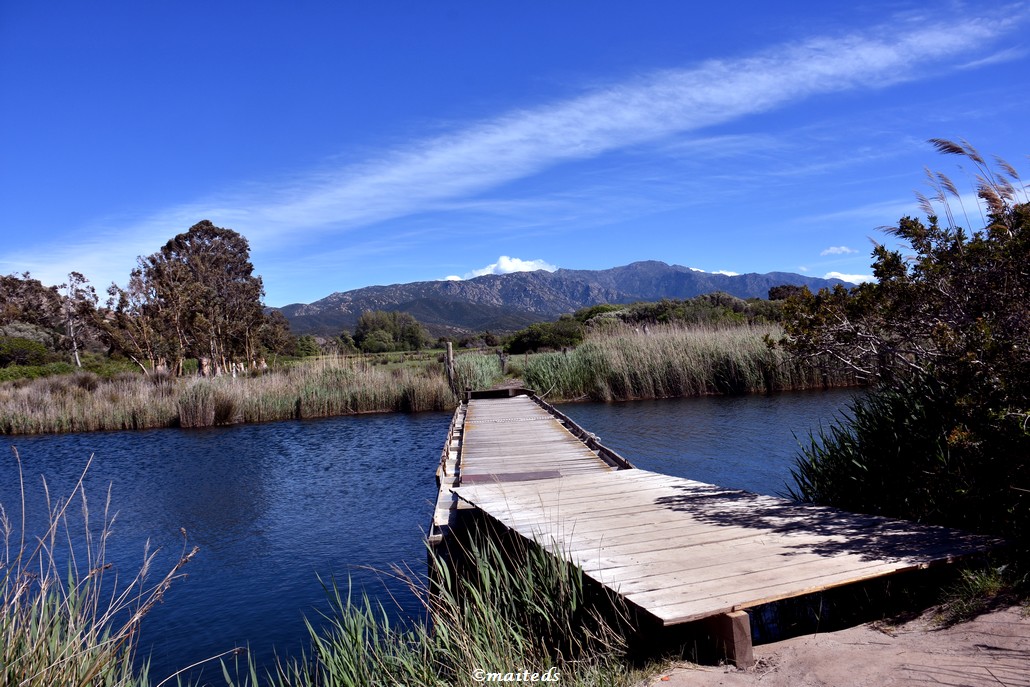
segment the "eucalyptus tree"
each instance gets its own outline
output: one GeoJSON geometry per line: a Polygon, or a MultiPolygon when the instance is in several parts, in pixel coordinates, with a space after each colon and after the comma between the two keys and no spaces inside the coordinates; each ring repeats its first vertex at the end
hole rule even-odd
{"type": "Polygon", "coordinates": [[[264,294],[261,278],[254,275],[247,240],[236,232],[203,220],[171,239],[154,254],[138,258],[137,267],[132,271],[127,289],[111,287],[109,305],[114,321],[110,339],[146,369],[145,360],[152,369],[166,368],[181,375],[185,358],[196,358],[203,375],[219,375],[242,365],[254,367],[260,364],[262,336],[267,334],[269,324],[264,314],[261,300],[264,294]]]}
{"type": "Polygon", "coordinates": [[[77,367],[82,367],[80,352],[89,334],[94,330],[95,314],[98,298],[95,289],[81,273],[73,271],[68,274],[68,281],[58,287],[63,293],[63,312],[65,323],[65,331],[72,354],[73,361],[77,367]]]}
{"type": "Polygon", "coordinates": [[[80,365],[79,352],[85,342],[93,340],[93,313],[96,303],[96,294],[83,275],[77,272],[72,272],[67,283],[59,286],[46,286],[26,272],[19,275],[0,275],[0,337],[26,338],[44,345],[51,352],[71,350],[74,363],[80,365]]]}

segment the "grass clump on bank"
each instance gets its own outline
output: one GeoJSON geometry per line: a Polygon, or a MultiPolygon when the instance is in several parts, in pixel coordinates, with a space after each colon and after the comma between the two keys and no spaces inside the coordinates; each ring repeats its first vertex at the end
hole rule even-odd
{"type": "Polygon", "coordinates": [[[567,352],[543,354],[529,358],[524,371],[525,384],[550,398],[563,399],[587,398],[602,401],[695,396],[714,394],[740,394],[854,385],[854,376],[831,365],[798,360],[766,343],[781,334],[776,326],[740,326],[723,328],[656,326],[644,331],[620,328],[592,336],[575,349],[567,352]]]}
{"type": "Polygon", "coordinates": [[[791,495],[800,500],[829,504],[842,509],[964,529],[1004,538],[1012,544],[1012,555],[1021,562],[1022,587],[1030,590],[1030,506],[1025,485],[1030,484],[1030,438],[1023,414],[1000,414],[987,405],[970,405],[958,385],[921,374],[876,389],[868,396],[853,402],[844,418],[812,435],[797,457],[792,473],[795,484],[791,495]]]}

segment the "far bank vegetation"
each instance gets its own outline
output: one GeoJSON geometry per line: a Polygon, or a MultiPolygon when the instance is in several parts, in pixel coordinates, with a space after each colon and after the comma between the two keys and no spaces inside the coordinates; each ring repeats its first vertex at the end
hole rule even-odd
{"type": "Polygon", "coordinates": [[[531,326],[515,335],[507,345],[516,369],[522,353],[521,374],[527,386],[554,399],[586,399],[603,401],[727,394],[763,393],[856,385],[860,382],[853,371],[826,358],[799,359],[770,344],[781,336],[782,300],[796,292],[793,286],[772,288],[769,299],[742,299],[719,292],[685,300],[668,300],[624,306],[606,305],[590,307],[552,323],[531,326]],[[529,355],[530,350],[546,352],[529,355]]]}
{"type": "Polygon", "coordinates": [[[820,361],[796,362],[765,342],[780,337],[781,300],[792,287],[773,289],[770,300],[711,294],[693,299],[590,307],[552,322],[538,323],[505,338],[486,332],[451,341],[458,349],[452,381],[447,376],[443,356],[424,327],[406,312],[363,312],[354,331],[332,337],[294,336],[282,314],[264,309],[262,279],[253,273],[247,240],[206,220],[171,239],[154,254],[140,258],[125,287],[112,284],[103,303],[84,276],[73,272],[66,284],[49,288],[27,274],[0,276],[0,433],[10,434],[205,426],[374,412],[444,410],[455,406],[460,391],[518,382],[552,398],[609,400],[779,391],[851,384],[855,378],[820,361]]]}

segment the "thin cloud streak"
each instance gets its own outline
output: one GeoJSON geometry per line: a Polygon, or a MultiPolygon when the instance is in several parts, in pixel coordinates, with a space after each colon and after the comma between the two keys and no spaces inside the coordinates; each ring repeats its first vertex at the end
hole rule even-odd
{"type": "Polygon", "coordinates": [[[265,185],[170,208],[141,221],[124,224],[124,234],[139,238],[132,244],[152,246],[139,253],[126,247],[112,253],[107,241],[102,253],[90,257],[91,247],[68,247],[67,256],[51,252],[47,266],[32,258],[21,261],[39,272],[65,271],[63,266],[124,260],[118,273],[127,273],[136,254],[152,252],[171,236],[203,218],[240,230],[250,239],[255,252],[315,241],[323,236],[425,212],[443,211],[456,200],[474,200],[478,194],[570,161],[597,157],[613,151],[665,139],[672,135],[721,124],[820,94],[882,87],[919,78],[927,68],[939,71],[949,59],[975,57],[975,52],[990,50],[990,43],[1023,21],[1023,17],[1014,15],[958,18],[938,25],[924,23],[890,31],[879,28],[842,37],[822,37],[777,47],[751,57],[705,62],[691,68],[656,72],[552,104],[510,112],[451,133],[417,141],[360,164],[325,170],[285,185],[265,185]]]}
{"type": "Polygon", "coordinates": [[[986,57],[969,62],[960,66],[959,68],[965,70],[975,69],[983,67],[1017,60],[1026,56],[1028,51],[1024,48],[1014,48],[1004,49],[986,57]]]}
{"type": "Polygon", "coordinates": [[[818,94],[889,85],[917,78],[921,67],[979,48],[1009,28],[1006,22],[972,18],[947,27],[948,42],[939,40],[946,27],[933,25],[891,35],[905,37],[896,43],[877,38],[883,31],[836,38],[818,38],[739,60],[712,60],[692,69],[664,71],[549,106],[513,112],[472,126],[466,130],[414,143],[409,149],[390,152],[382,160],[343,169],[306,187],[284,192],[274,202],[254,207],[251,214],[257,222],[279,226],[350,227],[432,209],[436,201],[472,195],[567,161],[595,157],[614,150],[721,123],[818,94]]]}

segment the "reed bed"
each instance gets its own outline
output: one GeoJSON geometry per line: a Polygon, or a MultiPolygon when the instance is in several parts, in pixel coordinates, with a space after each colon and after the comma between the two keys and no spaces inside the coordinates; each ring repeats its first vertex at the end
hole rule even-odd
{"type": "Polygon", "coordinates": [[[133,579],[119,579],[105,554],[113,520],[108,500],[98,523],[92,522],[81,478],[66,499],[52,501],[48,490],[45,495],[49,517],[42,532],[28,533],[25,528],[25,509],[22,505],[20,524],[11,521],[4,505],[0,503],[0,536],[3,540],[0,565],[0,684],[30,687],[50,687],[54,685],[79,685],[85,687],[132,687],[150,685],[145,663],[141,669],[134,668],[136,645],[140,623],[198,551],[184,549],[179,561],[156,584],[147,580],[157,552],[145,551],[143,566],[133,579]]]}
{"type": "MultiPolygon", "coordinates": [[[[328,356],[255,376],[203,378],[123,373],[108,379],[86,372],[0,384],[0,434],[23,434],[172,427],[195,427],[376,412],[445,410],[457,403],[440,365],[430,362],[397,366],[377,365],[362,357],[328,356]]],[[[763,392],[855,385],[854,376],[828,363],[800,361],[766,344],[766,335],[776,340],[782,332],[774,326],[739,326],[720,328],[653,327],[645,333],[625,328],[594,335],[573,351],[530,356],[521,370],[525,385],[556,399],[617,400],[763,392]]],[[[497,356],[471,352],[455,357],[456,385],[459,390],[489,388],[503,378],[497,356]]]]}
{"type": "Polygon", "coordinates": [[[783,332],[776,326],[742,326],[724,328],[657,326],[643,332],[625,328],[594,335],[572,351],[539,355],[528,358],[524,375],[525,385],[553,399],[587,399],[604,401],[695,396],[714,394],[741,394],[856,385],[854,376],[826,362],[801,361],[766,343],[768,339],[777,339],[783,332]]]}
{"type": "Polygon", "coordinates": [[[122,374],[107,381],[89,372],[0,385],[0,434],[22,434],[171,427],[194,427],[375,412],[443,410],[452,407],[456,401],[443,374],[433,366],[387,368],[369,364],[360,358],[328,357],[257,376],[201,378],[197,377],[175,378],[157,374],[149,376],[122,374]]]}
{"type": "Polygon", "coordinates": [[[503,379],[503,375],[499,358],[494,353],[486,353],[474,352],[456,356],[454,363],[456,383],[456,388],[460,390],[470,389],[475,390],[491,388],[503,379]]]}
{"type": "Polygon", "coordinates": [[[579,569],[533,545],[515,540],[502,545],[491,537],[474,537],[466,548],[462,574],[453,574],[450,566],[437,556],[430,556],[433,584],[403,575],[424,602],[430,622],[399,627],[391,623],[385,610],[365,597],[356,600],[333,585],[327,588],[334,607],[325,629],[317,630],[308,623],[312,644],[311,655],[279,661],[275,670],[262,676],[252,663],[239,679],[225,671],[227,682],[234,687],[313,687],[327,685],[481,685],[486,674],[539,675],[531,682],[570,685],[633,685],[644,675],[630,667],[626,654],[630,629],[625,608],[607,595],[595,595],[579,569]]]}

